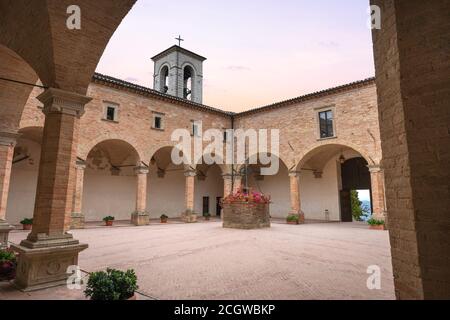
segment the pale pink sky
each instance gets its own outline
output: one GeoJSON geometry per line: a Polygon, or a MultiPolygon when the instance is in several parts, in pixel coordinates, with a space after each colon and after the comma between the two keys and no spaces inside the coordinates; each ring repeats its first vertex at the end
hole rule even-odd
{"type": "Polygon", "coordinates": [[[153,87],[153,63],[149,58],[177,43],[174,39],[179,33],[186,40],[181,46],[208,58],[204,65],[204,104],[230,111],[241,111],[373,76],[374,70],[371,35],[366,25],[368,18],[368,0],[278,0],[232,0],[224,1],[210,0],[170,1],[138,0],[135,6],[126,17],[112,38],[99,64],[97,71],[148,87],[153,87]]]}

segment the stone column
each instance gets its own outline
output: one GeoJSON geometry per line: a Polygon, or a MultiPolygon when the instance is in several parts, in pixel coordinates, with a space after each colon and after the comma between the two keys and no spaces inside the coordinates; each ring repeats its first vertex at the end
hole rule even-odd
{"type": "Polygon", "coordinates": [[[233,194],[234,192],[235,194],[238,190],[242,189],[242,176],[240,175],[234,175],[233,194]]]}
{"type": "Polygon", "coordinates": [[[6,222],[6,213],[8,196],[9,190],[10,178],[12,167],[12,162],[16,140],[19,135],[15,133],[5,132],[0,132],[0,249],[5,249],[8,245],[8,236],[10,231],[15,228],[6,222]]]}
{"type": "Polygon", "coordinates": [[[196,171],[194,170],[189,170],[185,172],[186,181],[185,184],[185,205],[186,209],[182,216],[183,221],[189,223],[198,221],[197,220],[197,216],[195,213],[194,209],[195,189],[195,183],[196,171]]]}
{"type": "Polygon", "coordinates": [[[449,23],[450,1],[430,1],[370,0],[371,4],[381,8],[381,29],[373,29],[373,36],[378,106],[388,219],[395,290],[398,299],[425,299],[450,300],[450,274],[449,270],[450,252],[450,234],[449,230],[450,214],[450,171],[449,92],[450,84],[449,79],[450,59],[446,58],[450,52],[449,23]]]}
{"type": "Polygon", "coordinates": [[[301,209],[300,190],[299,182],[300,172],[294,171],[293,172],[289,172],[290,184],[290,191],[291,209],[290,214],[299,215],[300,221],[300,223],[304,223],[305,219],[304,214],[301,209]]]}
{"type": "Polygon", "coordinates": [[[371,187],[372,197],[373,217],[379,220],[386,220],[385,200],[384,181],[384,174],[380,166],[369,166],[369,169],[371,177],[371,187]]]}
{"type": "Polygon", "coordinates": [[[147,203],[147,180],[149,171],[148,167],[140,166],[135,168],[135,172],[137,181],[136,200],[136,211],[132,215],[132,223],[137,226],[146,225],[150,225],[150,219],[149,214],[146,209],[147,203]]]}
{"type": "Polygon", "coordinates": [[[224,198],[228,196],[232,193],[232,182],[233,176],[230,174],[223,174],[222,176],[224,183],[224,198]]]}
{"type": "Polygon", "coordinates": [[[75,185],[73,199],[73,206],[71,218],[71,229],[83,229],[85,224],[85,217],[82,211],[82,198],[83,194],[84,174],[86,166],[85,161],[79,160],[76,161],[75,180],[75,185]]]}
{"type": "Polygon", "coordinates": [[[78,253],[89,246],[79,243],[68,231],[70,227],[75,181],[75,167],[79,128],[79,119],[84,111],[84,105],[92,99],[72,92],[51,88],[41,94],[38,98],[44,105],[45,122],[43,133],[41,158],[40,162],[32,231],[27,238],[18,245],[12,245],[12,248],[20,254],[17,268],[16,285],[25,290],[32,290],[45,288],[65,283],[68,276],[66,272],[68,266],[78,264],[78,253]]]}

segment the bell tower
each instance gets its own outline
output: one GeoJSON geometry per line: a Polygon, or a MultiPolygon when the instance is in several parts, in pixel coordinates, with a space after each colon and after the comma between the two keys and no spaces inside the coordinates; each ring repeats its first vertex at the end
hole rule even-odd
{"type": "MultiPolygon", "coordinates": [[[[197,103],[202,104],[203,84],[203,62],[207,59],[195,53],[183,48],[179,45],[175,45],[153,57],[154,65],[154,90],[180,98],[189,100],[197,103]]],[[[181,45],[182,39],[178,39],[181,45]]]]}

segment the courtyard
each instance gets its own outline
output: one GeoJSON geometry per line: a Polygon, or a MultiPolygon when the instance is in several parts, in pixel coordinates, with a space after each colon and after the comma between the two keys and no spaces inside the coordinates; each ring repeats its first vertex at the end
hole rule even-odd
{"type": "MultiPolygon", "coordinates": [[[[89,224],[86,229],[70,231],[79,242],[89,244],[89,248],[79,255],[79,265],[84,272],[93,272],[111,267],[124,270],[130,268],[134,269],[138,277],[139,293],[138,299],[168,299],[209,300],[286,299],[290,300],[309,299],[395,299],[388,231],[370,231],[365,223],[312,223],[296,226],[288,225],[280,221],[274,221],[271,229],[243,231],[223,228],[219,220],[190,224],[179,223],[175,220],[165,225],[154,222],[149,226],[134,227],[124,222],[112,227],[102,227],[98,224],[89,224]],[[369,290],[366,284],[368,277],[367,268],[375,264],[381,268],[381,290],[369,290]]],[[[81,290],[68,290],[65,286],[28,293],[17,291],[10,283],[1,283],[0,300],[11,299],[85,299],[81,290]]],[[[13,231],[10,237],[11,242],[18,243],[26,237],[26,231],[13,231]]]]}

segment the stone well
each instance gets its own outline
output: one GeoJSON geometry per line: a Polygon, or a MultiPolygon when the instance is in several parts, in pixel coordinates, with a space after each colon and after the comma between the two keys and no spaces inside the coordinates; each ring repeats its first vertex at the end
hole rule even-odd
{"type": "Polygon", "coordinates": [[[223,203],[223,228],[246,229],[253,229],[270,228],[270,215],[269,204],[262,203],[242,202],[235,202],[231,203],[223,203]]]}

